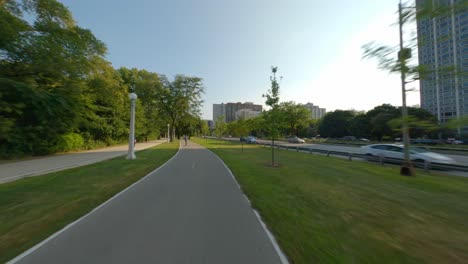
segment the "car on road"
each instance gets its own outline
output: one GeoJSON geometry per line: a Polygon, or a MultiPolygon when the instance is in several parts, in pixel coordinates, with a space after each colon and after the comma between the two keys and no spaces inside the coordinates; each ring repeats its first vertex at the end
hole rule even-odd
{"type": "Polygon", "coordinates": [[[257,138],[253,136],[249,136],[244,139],[245,143],[250,144],[257,144],[257,138]]]}
{"type": "MultiPolygon", "coordinates": [[[[404,149],[403,145],[397,144],[373,144],[371,145],[362,146],[363,153],[368,156],[390,158],[396,159],[403,160],[404,156],[404,149]]],[[[421,163],[428,162],[432,163],[449,164],[455,164],[455,162],[452,158],[436,153],[430,151],[422,148],[410,147],[410,159],[415,162],[421,163]]]]}
{"type": "Polygon", "coordinates": [[[450,144],[454,144],[458,145],[460,144],[464,144],[464,141],[459,140],[452,138],[450,138],[446,140],[445,143],[450,144]]]}
{"type": "Polygon", "coordinates": [[[287,141],[290,143],[296,143],[301,144],[305,143],[305,140],[302,139],[296,136],[292,136],[292,137],[287,138],[287,141]]]}

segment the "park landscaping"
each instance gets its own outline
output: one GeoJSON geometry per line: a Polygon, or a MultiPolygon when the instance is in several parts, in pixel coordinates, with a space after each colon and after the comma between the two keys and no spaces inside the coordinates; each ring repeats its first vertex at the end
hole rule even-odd
{"type": "Polygon", "coordinates": [[[369,163],[283,150],[275,151],[280,167],[274,168],[268,165],[271,161],[271,151],[268,147],[245,145],[242,153],[240,143],[209,139],[194,139],[198,143],[204,145],[217,154],[229,167],[242,187],[243,191],[250,199],[254,208],[258,210],[292,263],[466,263],[468,256],[468,178],[448,176],[442,174],[424,174],[421,170],[416,177],[400,177],[398,168],[393,166],[383,167],[369,163]]]}
{"type": "Polygon", "coordinates": [[[177,152],[180,143],[176,141],[171,143],[164,143],[152,148],[137,152],[137,160],[127,160],[123,157],[119,157],[109,160],[85,166],[24,179],[0,185],[0,263],[5,262],[38,243],[49,236],[87,213],[127,187],[163,164],[177,152]]]}

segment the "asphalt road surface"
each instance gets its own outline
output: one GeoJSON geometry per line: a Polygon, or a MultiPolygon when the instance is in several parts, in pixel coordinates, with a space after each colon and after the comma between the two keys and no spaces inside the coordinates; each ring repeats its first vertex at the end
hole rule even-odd
{"type": "Polygon", "coordinates": [[[188,147],[183,147],[177,155],[162,167],[83,218],[51,238],[41,245],[17,258],[11,263],[68,263],[192,263],[216,264],[243,263],[267,264],[282,263],[280,255],[237,185],[224,165],[213,153],[190,142],[188,147]]]}
{"type": "MultiPolygon", "coordinates": [[[[48,173],[90,164],[116,157],[126,155],[128,152],[128,145],[120,145],[105,148],[79,152],[56,155],[15,162],[15,161],[0,164],[0,183],[3,183],[12,181],[27,177],[42,175],[48,173]]],[[[141,150],[158,145],[166,140],[157,140],[144,143],[137,143],[135,147],[135,151],[141,150]]]]}

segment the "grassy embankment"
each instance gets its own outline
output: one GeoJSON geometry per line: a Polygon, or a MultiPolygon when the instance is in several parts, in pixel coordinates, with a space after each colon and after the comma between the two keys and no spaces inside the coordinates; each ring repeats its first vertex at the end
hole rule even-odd
{"type": "Polygon", "coordinates": [[[85,166],[35,177],[28,178],[0,185],[0,264],[9,260],[90,211],[122,190],[163,164],[177,152],[179,145],[179,141],[171,143],[164,143],[152,148],[137,152],[137,160],[127,161],[124,156],[85,166]]]}
{"type": "Polygon", "coordinates": [[[293,263],[406,263],[466,263],[468,257],[468,178],[433,175],[429,175],[419,172],[418,176],[412,178],[400,176],[397,167],[381,167],[375,164],[282,150],[277,151],[280,168],[272,168],[267,165],[271,159],[271,149],[258,146],[245,145],[243,154],[239,143],[204,139],[193,139],[197,142],[211,149],[225,161],[235,175],[254,207],[258,210],[286,253],[293,263]]]}

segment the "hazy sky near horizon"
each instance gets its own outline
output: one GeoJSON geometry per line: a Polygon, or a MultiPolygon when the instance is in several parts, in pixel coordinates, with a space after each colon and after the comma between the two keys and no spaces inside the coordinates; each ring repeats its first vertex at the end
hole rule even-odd
{"type": "MultiPolygon", "coordinates": [[[[78,25],[91,30],[108,48],[107,58],[116,68],[124,66],[145,69],[172,77],[177,74],[193,75],[203,78],[206,91],[204,97],[203,118],[212,119],[212,103],[249,102],[264,104],[262,96],[270,86],[271,65],[277,66],[279,74],[283,78],[280,84],[281,101],[311,102],[330,111],[336,109],[368,110],[383,103],[401,105],[401,89],[399,76],[377,70],[376,61],[362,60],[362,45],[372,41],[393,45],[399,44],[397,26],[390,26],[398,19],[396,15],[398,0],[331,0],[325,1],[303,0],[171,0],[162,1],[148,0],[126,1],[122,0],[61,0],[71,11],[78,25]]],[[[408,93],[408,105],[419,104],[419,92],[408,93]]]]}

